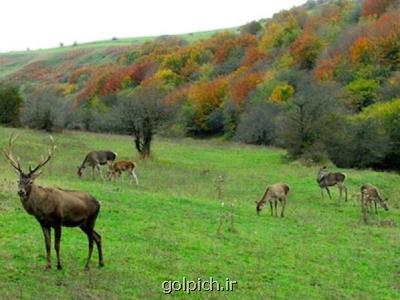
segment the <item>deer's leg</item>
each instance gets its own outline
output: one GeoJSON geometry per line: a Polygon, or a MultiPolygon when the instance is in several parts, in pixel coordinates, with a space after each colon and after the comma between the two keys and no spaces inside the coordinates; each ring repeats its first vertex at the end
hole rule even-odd
{"type": "Polygon", "coordinates": [[[273,216],[273,205],[272,201],[269,201],[270,204],[271,216],[273,216]]]}
{"type": "Polygon", "coordinates": [[[347,189],[344,184],[343,182],[339,182],[338,185],[338,186],[340,193],[340,200],[342,197],[342,193],[344,190],[345,196],[345,200],[347,203],[347,189]]]}
{"type": "Polygon", "coordinates": [[[46,264],[46,269],[50,269],[51,267],[51,236],[50,227],[49,227],[42,225],[41,225],[45,240],[46,256],[47,263],[46,264]]]}
{"type": "Polygon", "coordinates": [[[338,183],[339,195],[339,199],[340,201],[342,197],[343,187],[340,183],[338,183]]]}
{"type": "Polygon", "coordinates": [[[332,199],[329,188],[327,187],[325,187],[326,190],[330,199],[332,199]]]}
{"type": "Polygon", "coordinates": [[[284,213],[286,204],[286,199],[283,199],[281,202],[282,208],[281,213],[281,217],[284,217],[284,213]]]}
{"type": "Polygon", "coordinates": [[[137,184],[138,184],[138,180],[137,176],[134,171],[133,169],[131,172],[132,177],[135,179],[136,183],[137,184]]]}
{"type": "Polygon", "coordinates": [[[376,214],[378,214],[377,207],[377,203],[378,202],[374,201],[375,211],[376,214]]]}
{"type": "Polygon", "coordinates": [[[277,210],[278,200],[276,199],[274,201],[275,211],[275,215],[277,218],[277,210]]]}
{"type": "Polygon", "coordinates": [[[102,250],[102,243],[100,234],[98,234],[94,229],[93,232],[94,240],[95,240],[98,251],[99,259],[99,267],[103,267],[104,266],[102,250]]]}
{"type": "Polygon", "coordinates": [[[92,166],[92,179],[95,179],[95,166],[92,166]]]}
{"type": "Polygon", "coordinates": [[[102,174],[101,169],[98,163],[96,166],[96,168],[97,170],[101,179],[104,179],[102,174]]]}
{"type": "Polygon", "coordinates": [[[323,199],[324,197],[323,188],[319,189],[321,190],[321,195],[323,199]]]}
{"type": "Polygon", "coordinates": [[[88,252],[88,256],[85,268],[87,270],[89,269],[89,265],[93,250],[94,234],[93,226],[90,224],[86,224],[79,227],[87,234],[88,240],[88,246],[89,244],[88,252]]]}
{"type": "Polygon", "coordinates": [[[57,269],[60,270],[62,269],[61,262],[60,254],[60,250],[61,232],[62,232],[61,225],[57,225],[54,227],[55,233],[55,249],[57,257],[57,269]]]}

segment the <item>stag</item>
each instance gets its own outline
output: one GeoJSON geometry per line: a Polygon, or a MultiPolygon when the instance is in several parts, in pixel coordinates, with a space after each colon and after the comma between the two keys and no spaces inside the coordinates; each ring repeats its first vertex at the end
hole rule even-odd
{"type": "Polygon", "coordinates": [[[122,172],[128,172],[128,175],[129,173],[131,177],[131,181],[133,178],[136,182],[136,184],[138,184],[138,180],[137,176],[135,172],[136,168],[136,163],[131,161],[123,160],[114,163],[111,168],[111,171],[108,172],[108,176],[110,179],[114,179],[121,176],[122,172]]]}
{"type": "Polygon", "coordinates": [[[260,214],[267,202],[269,202],[271,211],[271,216],[273,216],[274,215],[273,211],[274,211],[273,207],[275,207],[275,212],[275,216],[277,216],[277,205],[279,201],[282,207],[281,212],[281,217],[284,217],[284,212],[287,200],[287,197],[290,189],[288,185],[284,183],[277,183],[272,185],[268,186],[263,196],[260,201],[256,202],[256,208],[257,214],[260,214]]]}
{"type": "Polygon", "coordinates": [[[34,216],[41,226],[44,235],[47,261],[46,269],[51,269],[51,228],[54,228],[55,238],[54,244],[57,257],[57,269],[62,270],[60,254],[60,246],[62,226],[69,227],[79,227],[87,235],[89,244],[89,249],[87,261],[85,266],[88,270],[93,248],[93,241],[95,242],[98,250],[100,268],[104,265],[103,261],[101,236],[94,230],[95,224],[100,208],[100,202],[90,195],[82,192],[58,188],[44,187],[36,185],[34,181],[41,175],[41,170],[52,158],[56,149],[56,146],[51,136],[52,147],[49,151],[47,158],[42,159],[40,163],[33,169],[30,166],[28,172],[24,172],[20,164],[19,159],[14,159],[12,152],[12,145],[15,140],[12,135],[9,140],[8,148],[5,155],[11,165],[15,170],[19,178],[18,187],[18,194],[23,206],[27,213],[34,216]]]}
{"type": "Polygon", "coordinates": [[[377,206],[378,202],[379,204],[385,211],[389,210],[387,203],[388,199],[382,199],[379,192],[378,188],[370,184],[363,184],[361,187],[361,202],[363,209],[372,211],[372,202],[374,202],[375,212],[377,215],[378,213],[377,206]]]}
{"type": "Polygon", "coordinates": [[[101,172],[100,165],[105,165],[107,164],[110,169],[113,162],[114,162],[117,156],[117,153],[110,151],[93,151],[88,153],[82,163],[78,168],[77,174],[81,177],[83,174],[83,170],[87,167],[91,167],[92,169],[92,175],[94,179],[95,173],[95,169],[97,170],[100,175],[101,179],[103,177],[101,172]]]}
{"type": "Polygon", "coordinates": [[[321,194],[323,198],[324,196],[323,189],[327,189],[326,190],[330,199],[332,199],[330,192],[329,187],[336,185],[337,185],[340,193],[340,200],[342,197],[342,193],[344,190],[345,194],[345,201],[347,201],[347,189],[345,186],[344,182],[346,178],[346,174],[345,173],[337,172],[328,172],[326,166],[325,166],[319,170],[317,177],[317,182],[319,186],[321,189],[321,194]]]}

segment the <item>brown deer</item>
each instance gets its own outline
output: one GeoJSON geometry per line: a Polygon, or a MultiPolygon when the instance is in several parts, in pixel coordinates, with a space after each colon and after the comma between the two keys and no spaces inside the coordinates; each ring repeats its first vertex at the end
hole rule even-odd
{"type": "Polygon", "coordinates": [[[101,178],[103,177],[101,172],[100,165],[105,165],[107,164],[110,169],[113,162],[114,162],[117,156],[117,153],[110,151],[93,151],[88,153],[82,163],[78,168],[77,174],[81,177],[83,174],[83,170],[87,167],[91,167],[92,169],[92,175],[94,179],[95,173],[95,169],[97,169],[98,173],[99,173],[101,178]]]}
{"type": "Polygon", "coordinates": [[[367,211],[371,210],[372,212],[372,202],[374,202],[375,211],[376,215],[378,213],[377,206],[378,203],[385,211],[389,210],[387,203],[388,199],[382,199],[379,192],[378,188],[370,184],[363,184],[361,187],[361,204],[363,208],[367,211]]]}
{"type": "Polygon", "coordinates": [[[51,228],[53,228],[55,233],[55,249],[57,256],[57,269],[62,270],[60,255],[60,246],[62,226],[71,227],[79,227],[86,233],[89,243],[89,252],[86,264],[88,270],[93,248],[93,241],[96,243],[99,256],[99,267],[103,266],[102,246],[101,237],[94,229],[95,224],[100,208],[100,202],[90,195],[86,193],[58,188],[45,187],[39,186],[34,183],[35,179],[41,174],[41,170],[50,160],[55,152],[56,146],[52,137],[51,138],[53,144],[48,156],[44,159],[33,169],[29,166],[29,172],[23,172],[19,161],[13,158],[12,151],[12,144],[15,139],[11,136],[9,141],[8,148],[5,154],[11,165],[16,171],[19,178],[18,187],[18,192],[23,206],[27,213],[33,215],[37,220],[41,226],[44,235],[47,257],[46,269],[51,269],[51,256],[50,252],[51,244],[51,228]]]}
{"type": "Polygon", "coordinates": [[[275,212],[275,216],[277,216],[277,206],[278,202],[280,202],[282,207],[281,212],[281,217],[284,217],[284,212],[287,200],[287,197],[290,189],[288,185],[284,183],[278,183],[268,186],[263,196],[260,201],[256,202],[256,210],[258,215],[260,214],[267,202],[269,202],[271,211],[271,216],[273,216],[274,215],[273,211],[274,211],[273,207],[275,207],[275,212]]]}
{"type": "Polygon", "coordinates": [[[108,176],[110,179],[114,179],[121,176],[122,172],[126,171],[130,174],[131,178],[135,179],[137,185],[138,183],[138,179],[136,173],[135,175],[136,164],[135,162],[124,160],[123,160],[115,162],[112,166],[111,171],[109,171],[108,176]]]}
{"type": "Polygon", "coordinates": [[[345,194],[345,201],[347,201],[347,189],[345,186],[344,182],[346,178],[346,174],[345,173],[337,172],[331,172],[327,171],[326,165],[319,170],[317,177],[317,182],[319,186],[321,189],[321,194],[324,198],[323,189],[327,189],[326,190],[330,199],[332,199],[330,192],[329,187],[336,185],[337,185],[340,193],[340,200],[342,197],[342,193],[344,190],[345,194]]]}

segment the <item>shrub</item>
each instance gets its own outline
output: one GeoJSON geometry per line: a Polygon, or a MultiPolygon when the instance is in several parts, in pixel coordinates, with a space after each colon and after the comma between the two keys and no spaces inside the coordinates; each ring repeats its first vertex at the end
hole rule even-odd
{"type": "Polygon", "coordinates": [[[280,124],[281,132],[284,144],[288,151],[289,156],[293,158],[308,157],[313,157],[317,160],[323,157],[323,153],[317,152],[324,152],[324,142],[331,132],[337,125],[338,120],[337,116],[342,110],[341,104],[336,95],[338,88],[332,84],[326,84],[322,85],[313,83],[307,74],[304,74],[301,84],[298,85],[298,90],[295,95],[293,101],[290,103],[289,110],[283,114],[280,124]]]}
{"type": "Polygon", "coordinates": [[[331,132],[330,137],[327,141],[326,148],[330,158],[338,167],[358,168],[375,167],[381,165],[389,149],[389,140],[387,134],[380,124],[380,123],[374,120],[362,121],[354,119],[345,120],[341,127],[336,127],[336,130],[331,132]]]}
{"type": "Polygon", "coordinates": [[[241,33],[246,33],[255,35],[256,34],[260,31],[261,31],[262,27],[260,23],[256,21],[252,21],[244,25],[240,28],[241,33]]]}
{"type": "Polygon", "coordinates": [[[11,86],[0,85],[0,124],[15,126],[19,124],[20,120],[19,121],[20,115],[20,109],[23,101],[21,96],[17,87],[11,86]]]}
{"type": "Polygon", "coordinates": [[[248,107],[242,116],[235,135],[235,139],[245,143],[261,145],[272,145],[276,144],[277,136],[277,117],[282,109],[280,106],[263,102],[248,107]]]}
{"type": "Polygon", "coordinates": [[[27,125],[31,128],[48,131],[49,132],[61,130],[65,127],[69,116],[70,108],[70,102],[63,98],[53,89],[41,89],[39,88],[32,92],[24,104],[22,115],[21,117],[22,123],[27,125]]]}

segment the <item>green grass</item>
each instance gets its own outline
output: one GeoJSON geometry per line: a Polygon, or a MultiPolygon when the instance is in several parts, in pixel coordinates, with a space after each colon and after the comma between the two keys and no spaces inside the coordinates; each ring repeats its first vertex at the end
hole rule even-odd
{"type": "MultiPolygon", "coordinates": [[[[161,283],[165,280],[197,279],[213,277],[223,282],[226,277],[239,282],[233,292],[192,292],[192,298],[237,299],[395,299],[400,293],[400,231],[398,227],[367,226],[360,224],[360,207],[356,199],[361,183],[370,182],[381,188],[382,194],[390,196],[390,211],[380,213],[374,220],[393,220],[399,225],[400,175],[381,172],[346,170],[350,198],[348,203],[342,203],[340,211],[328,198],[322,199],[315,181],[316,167],[308,167],[285,161],[284,151],[215,141],[172,140],[156,139],[154,146],[154,159],[147,161],[138,161],[139,186],[129,184],[127,180],[113,183],[91,180],[90,176],[80,180],[76,175],[76,167],[87,152],[93,149],[111,149],[118,152],[120,159],[135,159],[132,140],[124,136],[68,132],[54,136],[58,147],[55,157],[45,168],[37,184],[77,189],[90,193],[103,203],[96,227],[103,237],[104,244],[105,268],[97,269],[97,251],[93,257],[91,272],[83,271],[88,248],[86,236],[78,229],[64,229],[61,246],[64,270],[60,272],[54,268],[55,255],[52,249],[53,269],[45,272],[44,243],[41,230],[35,219],[24,211],[16,194],[16,176],[4,158],[0,160],[0,283],[1,297],[9,299],[153,299],[163,297],[161,283]],[[267,184],[283,181],[292,187],[285,218],[271,218],[267,209],[257,217],[254,202],[260,198],[267,184]],[[235,203],[236,231],[216,234],[220,216],[229,204],[222,207],[215,189],[215,182],[218,175],[226,176],[223,195],[225,204],[235,203]]],[[[36,161],[48,146],[47,134],[26,130],[0,128],[0,147],[4,147],[11,132],[19,133],[14,150],[25,166],[36,161]]],[[[176,292],[172,296],[187,297],[183,292],[176,292]]],[[[334,187],[331,192],[336,200],[338,193],[334,187]]]]}

